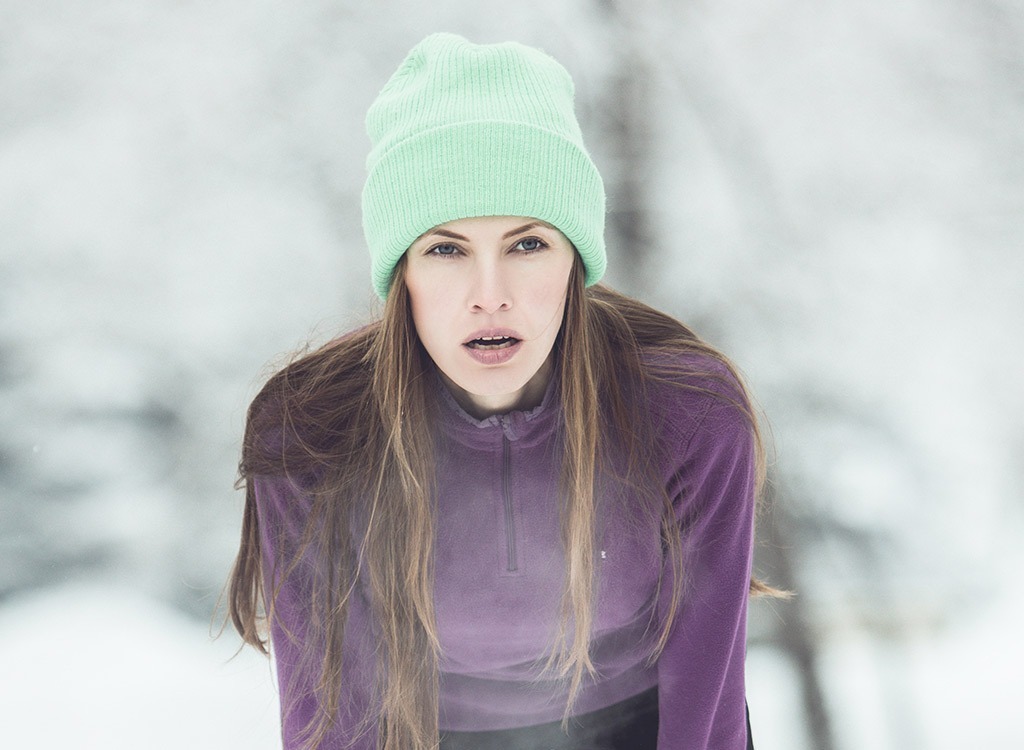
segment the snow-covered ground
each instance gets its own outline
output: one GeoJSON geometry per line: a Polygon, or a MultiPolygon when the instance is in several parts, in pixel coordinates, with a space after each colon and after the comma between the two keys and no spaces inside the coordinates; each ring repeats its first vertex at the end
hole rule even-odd
{"type": "Polygon", "coordinates": [[[109,585],[82,584],[33,592],[7,602],[0,612],[0,658],[5,675],[0,684],[3,747],[33,750],[80,748],[178,750],[222,750],[229,748],[268,750],[280,747],[278,707],[269,661],[249,648],[239,653],[231,631],[215,641],[209,629],[149,597],[109,585]]]}

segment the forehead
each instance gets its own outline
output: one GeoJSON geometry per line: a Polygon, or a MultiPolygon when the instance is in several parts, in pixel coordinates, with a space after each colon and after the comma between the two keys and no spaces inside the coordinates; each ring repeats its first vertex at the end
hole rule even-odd
{"type": "Polygon", "coordinates": [[[554,229],[552,225],[540,219],[527,216],[479,216],[453,220],[437,226],[443,228],[476,228],[480,229],[487,228],[502,228],[527,224],[536,224],[554,229]]]}
{"type": "Polygon", "coordinates": [[[513,216],[489,216],[485,217],[473,217],[454,220],[436,226],[423,233],[417,240],[433,235],[450,236],[459,235],[461,239],[470,236],[476,236],[485,237],[499,234],[506,237],[521,231],[540,228],[558,232],[557,228],[545,221],[531,217],[513,216]]]}

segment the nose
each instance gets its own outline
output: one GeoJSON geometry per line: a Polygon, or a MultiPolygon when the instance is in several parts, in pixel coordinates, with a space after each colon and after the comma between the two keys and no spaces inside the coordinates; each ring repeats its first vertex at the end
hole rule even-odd
{"type": "Polygon", "coordinates": [[[506,272],[498,263],[484,262],[476,265],[471,283],[469,300],[471,308],[474,312],[480,312],[490,314],[503,310],[512,309],[512,296],[506,272]]]}

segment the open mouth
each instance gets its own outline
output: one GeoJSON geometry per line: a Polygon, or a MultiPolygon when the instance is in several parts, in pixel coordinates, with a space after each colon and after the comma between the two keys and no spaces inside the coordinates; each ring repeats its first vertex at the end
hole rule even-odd
{"type": "Polygon", "coordinates": [[[507,348],[519,342],[519,339],[512,337],[506,337],[501,336],[497,337],[483,337],[472,340],[463,345],[473,349],[484,350],[493,350],[507,348]]]}

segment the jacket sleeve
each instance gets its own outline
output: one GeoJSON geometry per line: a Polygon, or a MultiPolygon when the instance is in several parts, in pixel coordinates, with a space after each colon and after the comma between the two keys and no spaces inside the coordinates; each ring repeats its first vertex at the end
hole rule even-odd
{"type": "MultiPolygon", "coordinates": [[[[280,697],[283,750],[297,750],[303,746],[304,730],[319,710],[315,688],[319,680],[322,650],[308,648],[307,637],[313,575],[316,568],[311,559],[303,558],[287,575],[283,575],[301,536],[309,508],[309,496],[287,477],[260,477],[253,478],[260,530],[264,584],[268,606],[274,589],[278,590],[270,621],[271,654],[274,660],[280,697]]],[[[321,746],[322,750],[376,750],[377,719],[367,714],[372,698],[375,664],[368,605],[360,591],[355,591],[351,599],[345,631],[339,711],[334,725],[321,746]]]]}
{"type": "MultiPolygon", "coordinates": [[[[696,425],[674,442],[676,455],[668,484],[682,538],[684,583],[682,597],[667,643],[658,661],[659,707],[659,750],[744,750],[746,746],[745,685],[744,669],[748,591],[751,572],[755,479],[755,457],[753,435],[749,421],[737,408],[714,397],[704,396],[696,425]]],[[[666,555],[666,572],[658,605],[662,623],[666,617],[674,578],[666,555]]]]}

